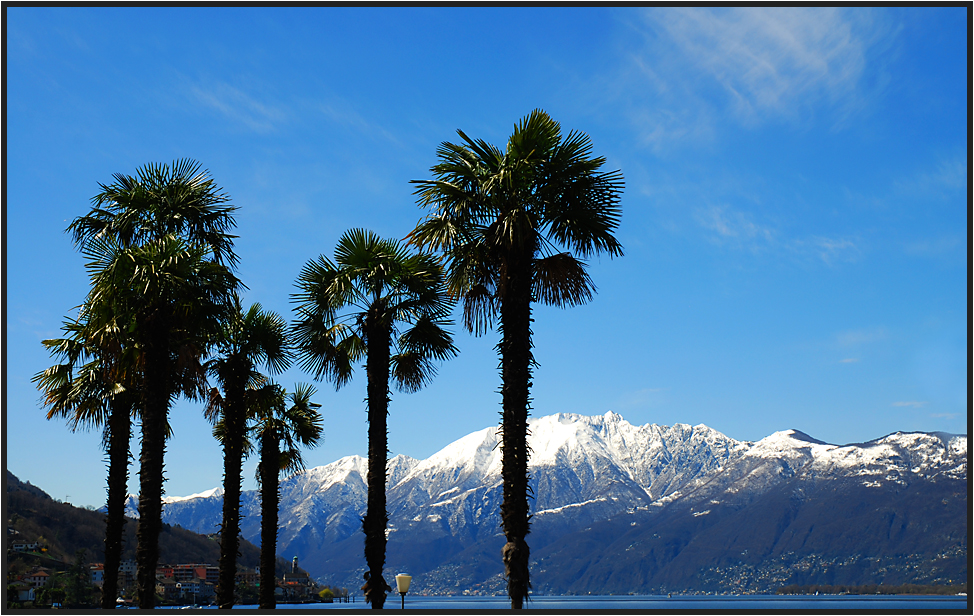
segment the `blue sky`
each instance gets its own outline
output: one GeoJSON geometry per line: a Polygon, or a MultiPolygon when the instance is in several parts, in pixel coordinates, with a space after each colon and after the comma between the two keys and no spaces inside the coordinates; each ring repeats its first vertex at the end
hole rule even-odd
{"type": "MultiPolygon", "coordinates": [[[[52,363],[39,341],[53,336],[87,291],[83,262],[63,230],[115,172],[132,173],[142,164],[192,157],[208,169],[236,204],[244,298],[292,318],[289,296],[303,263],[333,249],[342,232],[356,226],[401,239],[421,217],[408,180],[428,178],[439,142],[456,140],[456,129],[503,146],[517,120],[541,107],[568,129],[586,132],[609,169],[622,169],[626,182],[619,236],[627,255],[592,261],[590,272],[599,290],[591,304],[567,310],[536,308],[534,414],[618,412],[633,424],[705,424],[739,440],[755,440],[792,427],[832,443],[860,442],[902,430],[968,432],[968,235],[967,12],[965,8],[768,9],[566,8],[80,8],[7,7],[6,75],[6,465],[13,473],[74,504],[100,506],[104,503],[105,470],[99,432],[70,433],[62,423],[45,420],[31,377],[52,363]]],[[[499,419],[496,333],[478,339],[457,330],[459,357],[443,365],[433,385],[416,394],[392,394],[389,450],[420,458],[499,419]]],[[[167,494],[186,495],[220,485],[223,459],[198,406],[180,401],[172,410],[173,436],[167,454],[167,494]]],[[[344,390],[317,383],[327,439],[305,457],[309,467],[367,451],[364,370],[344,390]]],[[[286,386],[312,380],[297,367],[277,378],[286,386]]],[[[253,487],[253,460],[245,468],[247,489],[253,487]]]]}

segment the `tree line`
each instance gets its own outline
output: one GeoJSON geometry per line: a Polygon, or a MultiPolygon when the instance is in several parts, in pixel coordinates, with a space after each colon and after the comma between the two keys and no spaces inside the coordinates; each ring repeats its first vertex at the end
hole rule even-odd
{"type": "MultiPolygon", "coordinates": [[[[343,387],[363,361],[366,373],[368,437],[367,508],[363,523],[367,569],[362,591],[373,609],[381,609],[391,588],[385,580],[387,425],[391,383],[401,392],[415,392],[433,381],[438,363],[457,356],[449,317],[459,302],[463,327],[477,337],[497,328],[501,378],[502,524],[506,541],[501,554],[512,608],[520,610],[530,591],[527,420],[531,403],[533,302],[568,308],[591,300],[596,290],[584,260],[595,255],[621,256],[624,250],[614,235],[621,218],[622,173],[602,170],[605,158],[593,156],[589,136],[575,130],[563,136],[560,125],[540,109],[517,122],[504,150],[457,130],[461,142],[440,144],[429,180],[413,180],[418,205],[429,212],[402,240],[381,238],[367,229],[350,229],[340,237],[333,256],[309,260],[295,279],[293,323],[255,304],[243,307],[232,233],[236,207],[200,163],[190,160],[144,165],[132,176],[118,174],[93,198],[90,212],[75,219],[66,229],[85,258],[91,286],[75,317],[64,320],[64,337],[43,342],[59,363],[34,376],[50,418],[66,418],[72,429],[101,427],[109,460],[103,608],[114,608],[133,422],[140,427],[138,544],[136,552],[139,608],[153,608],[170,406],[178,396],[202,402],[224,454],[224,492],[218,605],[232,607],[239,533],[242,460],[255,449],[260,457],[262,570],[274,571],[280,474],[302,468],[300,446],[316,446],[323,425],[313,385],[297,384],[289,393],[272,379],[295,361],[315,379],[343,387]]],[[[260,608],[274,608],[273,584],[260,585],[260,608]]]]}

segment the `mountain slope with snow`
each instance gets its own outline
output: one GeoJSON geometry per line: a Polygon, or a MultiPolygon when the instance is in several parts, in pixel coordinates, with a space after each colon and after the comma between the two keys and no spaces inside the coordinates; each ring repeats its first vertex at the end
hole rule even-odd
{"type": "MultiPolygon", "coordinates": [[[[780,431],[756,442],[736,441],[704,425],[633,425],[611,412],[598,416],[556,414],[530,420],[530,483],[533,490],[531,546],[533,555],[559,550],[559,562],[578,562],[580,568],[591,568],[584,554],[578,554],[578,532],[601,527],[613,536],[626,535],[657,524],[670,524],[676,534],[691,535],[709,528],[712,520],[736,514],[764,501],[781,504],[777,494],[785,489],[826,493],[816,485],[842,486],[843,493],[870,493],[869,499],[884,499],[888,491],[919,485],[955,486],[967,480],[967,436],[900,432],[867,443],[840,446],[824,443],[795,430],[780,431]]],[[[389,460],[387,484],[389,523],[388,566],[411,568],[418,592],[456,592],[459,587],[489,592],[502,588],[499,568],[501,479],[497,427],[471,433],[422,461],[398,455],[389,460]]],[[[366,500],[366,461],[357,455],[301,472],[282,481],[279,553],[299,557],[305,569],[328,582],[356,588],[363,570],[361,522],[366,500]]],[[[220,521],[221,489],[187,497],[166,499],[164,521],[200,532],[215,532],[220,521]]],[[[242,534],[251,541],[259,541],[259,494],[245,491],[242,500],[242,534]]],[[[552,592],[564,592],[556,582],[545,582],[572,568],[566,565],[543,570],[538,579],[552,592]]]]}

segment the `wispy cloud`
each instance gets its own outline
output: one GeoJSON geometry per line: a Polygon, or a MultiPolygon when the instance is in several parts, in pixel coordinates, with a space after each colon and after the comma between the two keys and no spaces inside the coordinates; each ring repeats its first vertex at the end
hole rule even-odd
{"type": "Polygon", "coordinates": [[[773,251],[805,259],[809,258],[822,261],[829,266],[844,261],[854,261],[860,251],[859,244],[850,238],[813,236],[807,237],[791,237],[773,226],[756,221],[752,214],[726,206],[706,206],[695,209],[694,218],[699,225],[709,232],[709,239],[716,244],[747,250],[756,253],[767,251],[773,251]]]}
{"type": "Polygon", "coordinates": [[[912,176],[898,180],[894,184],[894,193],[900,196],[915,198],[941,198],[966,190],[968,182],[969,164],[966,154],[958,154],[951,158],[944,158],[932,163],[929,167],[920,169],[912,176]]]}
{"type": "Polygon", "coordinates": [[[960,235],[946,235],[940,237],[916,240],[905,244],[904,251],[910,255],[924,257],[944,257],[952,254],[965,247],[963,239],[960,235]]]}
{"type": "Polygon", "coordinates": [[[826,108],[837,122],[861,106],[866,94],[862,83],[872,47],[895,33],[876,18],[876,12],[844,8],[812,7],[646,8],[641,23],[631,24],[644,35],[645,47],[633,56],[633,63],[643,76],[643,83],[659,97],[657,109],[683,109],[682,113],[660,111],[646,118],[655,122],[643,127],[648,140],[680,135],[713,115],[729,115],[746,126],[772,121],[803,121],[826,108]]]}
{"type": "Polygon", "coordinates": [[[347,101],[336,97],[318,106],[318,110],[331,121],[348,129],[376,140],[385,141],[398,146],[402,145],[401,141],[392,133],[374,120],[368,120],[347,101]]]}
{"type": "Polygon", "coordinates": [[[846,363],[844,364],[853,363],[857,363],[861,360],[858,358],[846,358],[841,360],[840,359],[840,363],[846,363]]]}
{"type": "Polygon", "coordinates": [[[825,263],[831,265],[843,261],[854,261],[860,252],[859,243],[848,238],[835,238],[814,236],[806,239],[791,239],[790,248],[796,252],[816,257],[825,263]]]}
{"type": "Polygon", "coordinates": [[[936,418],[949,419],[953,419],[961,415],[958,413],[937,413],[929,415],[931,416],[929,417],[936,418]]]}
{"type": "Polygon", "coordinates": [[[879,326],[853,330],[849,330],[838,333],[835,337],[836,344],[841,347],[854,347],[879,342],[888,339],[889,333],[885,327],[879,326]]]}
{"type": "Polygon", "coordinates": [[[287,118],[287,114],[283,108],[263,101],[225,82],[216,82],[191,86],[190,91],[193,98],[202,105],[218,112],[227,119],[259,133],[267,133],[272,131],[287,118]]]}
{"type": "Polygon", "coordinates": [[[862,192],[843,185],[842,192],[847,206],[852,211],[868,212],[877,223],[890,225],[880,233],[875,228],[867,232],[871,239],[870,247],[876,250],[890,250],[901,251],[910,256],[956,263],[966,251],[967,195],[969,164],[966,152],[960,152],[947,156],[934,156],[917,164],[913,170],[890,169],[890,181],[874,192],[862,192]]]}
{"type": "Polygon", "coordinates": [[[705,208],[698,209],[696,213],[696,219],[702,226],[715,232],[721,237],[727,239],[734,239],[751,242],[758,241],[769,243],[774,240],[774,233],[770,228],[756,224],[747,213],[739,211],[734,211],[724,206],[713,206],[705,208]]]}
{"type": "Polygon", "coordinates": [[[929,401],[899,401],[892,403],[892,406],[897,407],[906,407],[921,408],[927,405],[929,401]]]}

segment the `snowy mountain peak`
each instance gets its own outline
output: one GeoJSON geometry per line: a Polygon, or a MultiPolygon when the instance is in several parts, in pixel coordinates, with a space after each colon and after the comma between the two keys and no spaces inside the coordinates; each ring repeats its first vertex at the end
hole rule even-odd
{"type": "MultiPolygon", "coordinates": [[[[905,486],[926,480],[951,482],[967,478],[967,439],[964,435],[897,433],[864,444],[831,445],[795,429],[777,432],[757,442],[737,441],[703,424],[633,425],[612,411],[594,416],[562,413],[529,419],[531,509],[537,534],[553,529],[584,529],[595,523],[645,513],[652,516],[664,510],[685,511],[692,516],[704,516],[720,503],[742,508],[789,482],[843,481],[868,491],[905,486]]],[[[464,436],[422,461],[398,454],[388,460],[386,492],[390,534],[414,542],[424,553],[436,545],[464,546],[497,541],[500,524],[499,510],[502,499],[501,452],[498,426],[491,426],[464,436]]],[[[349,555],[361,553],[361,521],[367,498],[367,460],[360,456],[349,456],[293,475],[281,481],[281,509],[280,550],[296,554],[313,568],[348,567],[349,555]]],[[[215,532],[221,523],[222,489],[216,488],[193,496],[167,498],[163,520],[203,533],[215,532]]],[[[259,540],[260,494],[248,490],[241,497],[241,535],[252,541],[259,540]]],[[[130,499],[129,509],[132,514],[138,501],[130,499]]]]}
{"type": "Polygon", "coordinates": [[[793,439],[810,443],[820,445],[829,445],[826,442],[816,439],[805,433],[794,429],[788,430],[788,431],[793,439]]]}
{"type": "MultiPolygon", "coordinates": [[[[224,492],[223,487],[218,487],[198,493],[184,496],[163,497],[161,501],[165,504],[173,503],[201,498],[222,497],[224,492]]],[[[128,495],[135,497],[137,502],[137,495],[128,495]]]]}

